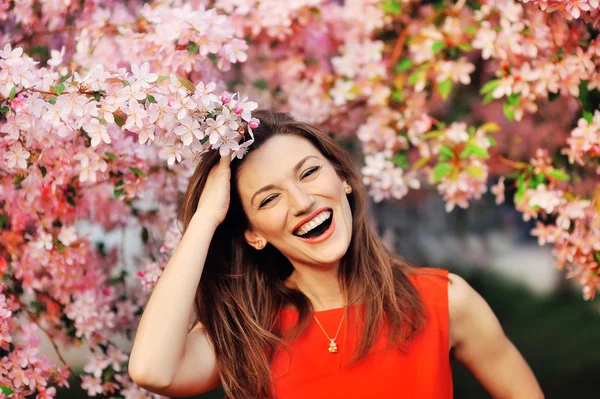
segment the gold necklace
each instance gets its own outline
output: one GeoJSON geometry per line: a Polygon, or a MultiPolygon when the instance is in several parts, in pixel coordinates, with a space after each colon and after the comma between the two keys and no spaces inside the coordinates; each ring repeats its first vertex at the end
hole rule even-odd
{"type": "Polygon", "coordinates": [[[315,320],[329,341],[329,347],[328,349],[331,354],[336,353],[338,349],[337,347],[336,340],[338,336],[341,326],[345,316],[345,312],[343,315],[334,338],[330,338],[329,336],[323,327],[314,313],[313,312],[313,316],[315,320]]]}

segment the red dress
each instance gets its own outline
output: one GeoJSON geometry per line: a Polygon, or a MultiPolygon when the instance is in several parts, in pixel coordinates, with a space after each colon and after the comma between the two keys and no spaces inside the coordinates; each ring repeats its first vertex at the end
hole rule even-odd
{"type": "MultiPolygon", "coordinates": [[[[428,321],[423,330],[411,341],[406,351],[401,351],[392,346],[388,346],[385,326],[368,354],[351,368],[345,365],[357,342],[354,328],[341,328],[337,340],[338,352],[333,354],[328,351],[329,341],[314,319],[303,334],[289,344],[291,354],[284,350],[277,351],[271,364],[275,387],[274,394],[276,399],[338,398],[348,399],[387,398],[441,399],[452,398],[453,390],[449,350],[448,280],[437,276],[414,274],[409,278],[420,293],[428,315],[428,321]]],[[[329,336],[334,337],[345,308],[314,312],[329,336]]],[[[293,326],[298,316],[296,311],[286,308],[281,315],[284,331],[293,326]]],[[[348,326],[355,326],[354,312],[348,311],[348,326]]],[[[438,275],[447,277],[448,271],[436,269],[428,269],[438,275]]]]}

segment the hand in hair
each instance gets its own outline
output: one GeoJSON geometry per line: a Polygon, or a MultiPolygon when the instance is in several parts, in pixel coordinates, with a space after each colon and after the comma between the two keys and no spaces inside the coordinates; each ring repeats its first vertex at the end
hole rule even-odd
{"type": "Polygon", "coordinates": [[[199,199],[196,215],[201,212],[203,218],[209,217],[214,222],[216,226],[220,225],[224,220],[228,210],[230,201],[231,159],[229,155],[220,158],[219,162],[212,168],[207,177],[206,183],[199,199]]]}

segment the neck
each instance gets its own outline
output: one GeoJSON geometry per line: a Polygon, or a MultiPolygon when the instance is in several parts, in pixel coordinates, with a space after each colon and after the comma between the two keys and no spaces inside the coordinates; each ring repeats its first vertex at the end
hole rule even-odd
{"type": "Polygon", "coordinates": [[[300,290],[311,301],[314,311],[320,311],[342,307],[346,305],[338,279],[338,273],[339,265],[329,268],[317,268],[297,265],[287,281],[291,286],[300,290]]]}

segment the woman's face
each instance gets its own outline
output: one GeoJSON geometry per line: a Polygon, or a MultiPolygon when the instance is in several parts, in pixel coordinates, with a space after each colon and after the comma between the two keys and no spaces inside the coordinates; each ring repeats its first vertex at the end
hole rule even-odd
{"type": "Polygon", "coordinates": [[[245,235],[247,242],[256,248],[259,240],[270,243],[289,259],[292,265],[334,266],[346,252],[350,242],[352,230],[352,215],[345,191],[345,183],[336,172],[331,164],[310,141],[299,135],[275,135],[258,149],[248,154],[238,174],[237,182],[243,208],[251,224],[245,235]]]}

